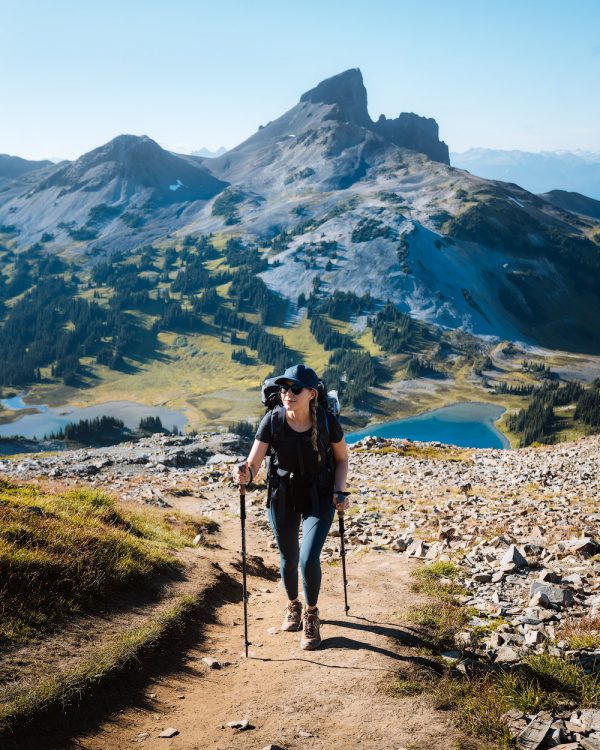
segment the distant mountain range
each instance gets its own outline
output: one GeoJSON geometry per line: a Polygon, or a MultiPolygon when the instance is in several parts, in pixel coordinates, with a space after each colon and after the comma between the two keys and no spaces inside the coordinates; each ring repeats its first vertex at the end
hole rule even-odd
{"type": "Polygon", "coordinates": [[[212,151],[206,148],[202,148],[191,152],[191,156],[196,156],[204,158],[214,158],[224,154],[227,150],[225,147],[221,146],[216,151],[212,151]]]}
{"type": "Polygon", "coordinates": [[[204,233],[242,237],[268,252],[270,267],[260,275],[267,285],[287,300],[293,313],[300,292],[309,295],[317,278],[325,294],[337,289],[369,294],[380,302],[390,299],[403,311],[428,322],[475,333],[585,351],[600,351],[600,226],[594,205],[582,197],[551,194],[540,197],[515,184],[480,177],[450,166],[448,146],[440,140],[436,121],[410,113],[372,121],[367,110],[367,93],[359,70],[352,69],[326,80],[301,96],[295,107],[263,127],[238,146],[213,159],[169,153],[146,136],[123,135],[70,163],[38,166],[0,184],[0,224],[9,229],[21,249],[43,239],[47,251],[79,255],[85,263],[164,239],[204,233]]]}
{"type": "Polygon", "coordinates": [[[461,153],[451,152],[451,164],[481,177],[515,183],[534,193],[545,193],[555,189],[578,192],[600,201],[600,152],[571,152],[565,151],[533,153],[515,150],[500,150],[480,148],[474,148],[461,153]]]}

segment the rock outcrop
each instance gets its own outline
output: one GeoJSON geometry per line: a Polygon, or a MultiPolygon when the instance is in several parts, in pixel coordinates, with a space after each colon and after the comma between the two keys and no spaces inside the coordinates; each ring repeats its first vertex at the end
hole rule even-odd
{"type": "Polygon", "coordinates": [[[437,122],[433,119],[419,116],[413,113],[401,113],[397,119],[388,119],[383,115],[374,123],[369,115],[367,105],[367,92],[359,69],[351,69],[325,80],[301,96],[300,103],[309,102],[316,104],[320,103],[335,106],[327,117],[331,119],[358,125],[378,134],[385,140],[398,146],[422,153],[435,161],[450,165],[448,146],[439,140],[439,130],[437,122]]]}

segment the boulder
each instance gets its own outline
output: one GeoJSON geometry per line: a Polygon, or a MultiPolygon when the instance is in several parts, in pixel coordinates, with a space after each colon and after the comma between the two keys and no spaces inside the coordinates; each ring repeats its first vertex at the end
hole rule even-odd
{"type": "Polygon", "coordinates": [[[557,544],[558,548],[563,552],[569,554],[574,554],[586,557],[596,554],[599,547],[598,543],[591,537],[582,537],[584,538],[566,540],[562,541],[557,544]]]}
{"type": "Polygon", "coordinates": [[[517,548],[515,544],[511,544],[506,551],[500,561],[500,565],[504,571],[506,565],[507,566],[514,565],[518,570],[528,566],[528,561],[521,552],[517,548]]]}
{"type": "Polygon", "coordinates": [[[538,581],[533,581],[530,587],[530,598],[533,598],[536,594],[541,593],[547,598],[549,603],[563,607],[567,607],[573,605],[573,593],[571,589],[557,585],[550,584],[538,581]]]}
{"type": "Polygon", "coordinates": [[[541,747],[550,731],[554,719],[550,713],[544,712],[535,716],[529,725],[521,731],[517,738],[517,747],[521,750],[537,750],[541,747]]]}

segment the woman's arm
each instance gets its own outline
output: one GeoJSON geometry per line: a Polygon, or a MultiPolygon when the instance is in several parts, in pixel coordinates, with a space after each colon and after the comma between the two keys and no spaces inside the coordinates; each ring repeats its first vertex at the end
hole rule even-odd
{"type": "Polygon", "coordinates": [[[235,482],[243,484],[250,484],[250,474],[252,474],[252,478],[256,477],[268,450],[270,444],[255,440],[245,465],[241,469],[239,466],[235,466],[232,471],[232,475],[235,482]]]}
{"type": "MultiPolygon", "coordinates": [[[[345,491],[348,468],[348,462],[349,458],[348,451],[348,447],[344,438],[337,443],[331,443],[331,445],[335,461],[335,469],[334,492],[341,491],[345,491]]],[[[347,497],[343,503],[337,503],[337,500],[334,496],[334,503],[338,511],[342,511],[347,510],[349,506],[349,502],[347,497]]]]}

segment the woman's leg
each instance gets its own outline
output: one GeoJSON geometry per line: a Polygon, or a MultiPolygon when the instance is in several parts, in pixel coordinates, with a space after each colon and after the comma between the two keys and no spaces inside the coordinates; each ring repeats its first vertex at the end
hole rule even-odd
{"type": "Polygon", "coordinates": [[[335,514],[335,509],[330,498],[323,498],[320,502],[320,512],[318,517],[311,515],[304,517],[302,523],[303,536],[300,551],[300,561],[306,605],[310,608],[316,607],[321,584],[321,574],[320,555],[335,514]]]}
{"type": "Polygon", "coordinates": [[[267,517],[272,529],[280,554],[280,566],[281,578],[289,600],[292,601],[298,598],[299,530],[301,516],[289,507],[285,507],[283,515],[277,513],[277,501],[273,500],[267,511],[267,517]]]}

